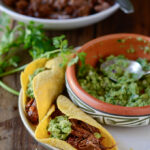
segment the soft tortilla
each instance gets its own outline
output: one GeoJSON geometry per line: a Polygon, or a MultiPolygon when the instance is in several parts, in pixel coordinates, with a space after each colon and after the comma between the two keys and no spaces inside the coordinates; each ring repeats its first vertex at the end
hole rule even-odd
{"type": "MultiPolygon", "coordinates": [[[[69,99],[62,95],[58,97],[57,102],[57,106],[59,110],[70,118],[80,120],[86,123],[99,129],[101,134],[102,134],[102,137],[104,137],[103,144],[105,147],[110,147],[115,146],[112,148],[108,150],[116,150],[118,149],[116,145],[116,143],[114,139],[110,133],[98,123],[92,118],[86,114],[81,110],[74,105],[69,99]]],[[[58,139],[50,138],[49,137],[49,133],[48,135],[47,128],[48,124],[51,119],[50,115],[52,114],[52,110],[50,114],[49,112],[45,117],[40,123],[37,128],[35,132],[35,136],[39,141],[53,146],[64,150],[76,150],[71,145],[64,141],[58,139]]],[[[54,113],[54,108],[53,111],[54,113]]]]}

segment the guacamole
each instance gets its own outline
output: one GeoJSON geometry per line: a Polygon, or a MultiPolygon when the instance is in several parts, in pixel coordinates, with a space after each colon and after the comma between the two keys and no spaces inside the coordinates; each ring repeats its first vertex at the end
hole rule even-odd
{"type": "MultiPolygon", "coordinates": [[[[104,75],[108,76],[110,78],[120,82],[128,80],[128,81],[131,80],[136,80],[137,78],[136,79],[136,74],[132,74],[126,71],[125,72],[125,67],[126,69],[129,65],[129,63],[128,59],[127,59],[122,55],[118,55],[120,56],[115,57],[112,55],[106,58],[107,65],[108,64],[109,64],[108,66],[104,65],[103,68],[104,69],[101,69],[104,75]]],[[[101,62],[104,62],[103,58],[102,60],[101,58],[101,62]]]]}
{"type": "MultiPolygon", "coordinates": [[[[83,70],[83,66],[78,66],[77,71],[77,76],[79,83],[84,90],[96,98],[108,103],[116,105],[131,107],[138,107],[143,106],[150,105],[150,78],[149,76],[145,77],[140,80],[136,80],[136,74],[132,74],[128,72],[124,71],[124,69],[122,68],[128,67],[128,63],[125,63],[127,59],[126,57],[121,55],[119,56],[114,56],[112,55],[104,59],[102,57],[99,62],[95,68],[91,66],[87,65],[85,65],[83,70]],[[103,62],[107,60],[117,60],[117,64],[112,65],[111,64],[109,68],[105,68],[105,71],[102,71],[101,71],[100,67],[103,62]],[[109,77],[117,78],[117,82],[112,81],[109,77]],[[107,75],[106,72],[104,72],[107,71],[107,75]]],[[[140,58],[136,60],[141,64],[141,65],[145,71],[146,71],[150,70],[150,63],[145,59],[140,58]]]]}
{"type": "Polygon", "coordinates": [[[41,72],[44,71],[45,68],[38,68],[38,70],[37,68],[33,74],[29,76],[29,81],[26,93],[27,96],[31,98],[34,98],[34,96],[32,84],[33,78],[41,72]]]}
{"type": "Polygon", "coordinates": [[[56,138],[62,140],[66,140],[66,139],[71,132],[71,125],[72,125],[67,116],[63,115],[62,116],[58,116],[51,120],[50,122],[47,130],[50,132],[50,137],[56,138]]]}

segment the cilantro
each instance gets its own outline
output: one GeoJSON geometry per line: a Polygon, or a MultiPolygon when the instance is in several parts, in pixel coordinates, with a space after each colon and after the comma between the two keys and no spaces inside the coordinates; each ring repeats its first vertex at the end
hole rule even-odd
{"type": "Polygon", "coordinates": [[[146,43],[148,42],[141,37],[137,37],[137,41],[146,43]]]}
{"type": "Polygon", "coordinates": [[[137,37],[137,41],[143,41],[143,38],[141,37],[137,37]]]}
{"type": "Polygon", "coordinates": [[[0,86],[7,91],[17,96],[19,96],[19,92],[9,87],[1,81],[0,82],[0,86]]]}
{"type": "MultiPolygon", "coordinates": [[[[31,22],[27,25],[23,23],[19,23],[12,29],[9,27],[10,19],[7,15],[7,19],[4,21],[3,17],[0,18],[0,22],[2,26],[3,30],[3,34],[1,38],[0,49],[0,64],[1,72],[5,72],[5,69],[10,66],[17,67],[20,61],[18,56],[15,55],[16,52],[22,50],[20,49],[26,50],[28,51],[33,60],[39,58],[44,57],[49,58],[54,57],[61,53],[63,55],[68,55],[70,51],[71,53],[72,47],[68,47],[68,42],[65,38],[65,35],[55,37],[51,39],[47,36],[42,28],[44,26],[40,25],[35,25],[35,22],[31,22]],[[5,62],[10,62],[6,64],[5,62]]],[[[65,58],[64,61],[66,61],[65,58]]]]}
{"type": "Polygon", "coordinates": [[[0,25],[3,26],[7,26],[8,27],[11,22],[11,20],[9,16],[7,14],[3,13],[2,12],[2,17],[0,19],[0,25]]]}
{"type": "Polygon", "coordinates": [[[88,71],[90,66],[89,65],[85,63],[86,53],[82,52],[80,53],[78,53],[79,60],[81,61],[81,65],[82,66],[78,67],[78,76],[84,76],[87,72],[88,71]]]}
{"type": "Polygon", "coordinates": [[[98,139],[100,139],[102,137],[100,133],[96,132],[95,131],[94,136],[98,139]]]}
{"type": "Polygon", "coordinates": [[[149,46],[145,46],[144,49],[144,53],[146,54],[150,53],[150,47],[149,46]]]}
{"type": "Polygon", "coordinates": [[[79,55],[78,56],[82,64],[82,66],[85,65],[85,61],[86,53],[82,52],[81,52],[77,54],[79,55]]]}
{"type": "Polygon", "coordinates": [[[53,39],[53,44],[56,48],[61,49],[66,49],[68,46],[68,42],[69,41],[65,40],[64,41],[65,35],[61,35],[63,36],[55,37],[53,39]]]}
{"type": "Polygon", "coordinates": [[[76,57],[75,57],[70,61],[68,65],[70,66],[74,64],[78,63],[79,59],[80,60],[83,67],[85,65],[85,61],[86,53],[82,52],[78,53],[76,55],[76,57]]]}
{"type": "Polygon", "coordinates": [[[131,48],[127,49],[127,52],[130,53],[135,53],[135,49],[133,47],[129,47],[131,48]]]}
{"type": "MultiPolygon", "coordinates": [[[[25,50],[27,51],[32,58],[34,60],[38,58],[44,58],[42,57],[51,58],[61,55],[63,57],[63,61],[61,65],[62,66],[66,65],[68,61],[67,59],[67,55],[71,54],[73,49],[73,48],[68,46],[68,42],[65,38],[65,35],[58,36],[51,39],[45,33],[42,25],[37,25],[33,22],[28,23],[30,24],[25,24],[21,22],[20,22],[13,28],[10,27],[11,20],[9,16],[3,13],[1,17],[0,18],[0,23],[1,29],[0,27],[0,32],[2,32],[2,36],[0,40],[0,77],[2,77],[22,70],[25,66],[18,67],[19,63],[20,63],[21,59],[20,57],[16,55],[18,51],[25,50]],[[15,69],[5,72],[8,67],[15,67],[15,69]]],[[[3,84],[0,84],[3,88],[4,88],[3,84]]],[[[6,85],[5,88],[6,90],[6,85]]]]}
{"type": "Polygon", "coordinates": [[[79,57],[77,56],[71,60],[68,64],[68,66],[72,66],[72,65],[77,63],[79,61],[79,57]]]}
{"type": "Polygon", "coordinates": [[[16,56],[13,56],[9,59],[8,64],[14,66],[12,67],[17,67],[19,62],[20,62],[20,57],[16,56]]]}
{"type": "Polygon", "coordinates": [[[126,39],[118,39],[117,42],[120,43],[125,43],[126,41],[126,39]]]}

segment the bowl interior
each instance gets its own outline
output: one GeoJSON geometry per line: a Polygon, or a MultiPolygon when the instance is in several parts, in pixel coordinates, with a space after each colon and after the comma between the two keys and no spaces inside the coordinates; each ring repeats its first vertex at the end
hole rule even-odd
{"type": "MultiPolygon", "coordinates": [[[[99,38],[85,44],[79,51],[83,51],[83,52],[87,53],[86,59],[86,63],[95,66],[100,57],[106,57],[113,54],[114,55],[124,55],[128,58],[132,60],[134,60],[140,57],[143,58],[150,60],[150,56],[148,53],[144,53],[144,51],[145,47],[150,48],[150,38],[145,36],[134,34],[113,34],[115,35],[110,35],[99,38]],[[136,51],[133,53],[128,53],[127,51],[131,49],[133,49],[136,51]]],[[[134,116],[141,115],[146,115],[150,114],[150,106],[138,107],[126,107],[109,104],[101,101],[97,99],[90,95],[82,89],[77,80],[76,75],[75,68],[75,64],[74,66],[68,67],[67,70],[67,79],[70,86],[73,92],[83,101],[87,104],[96,109],[105,112],[118,115],[134,116]]]]}

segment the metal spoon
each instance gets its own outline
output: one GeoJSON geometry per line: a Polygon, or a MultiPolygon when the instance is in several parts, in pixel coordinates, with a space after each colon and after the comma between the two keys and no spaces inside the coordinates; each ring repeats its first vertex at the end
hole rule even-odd
{"type": "MultiPolygon", "coordinates": [[[[127,68],[122,68],[125,70],[123,71],[128,71],[130,73],[138,75],[136,76],[136,80],[138,80],[142,78],[144,76],[150,74],[150,71],[143,71],[142,67],[138,62],[129,60],[125,60],[123,61],[128,61],[129,64],[127,68]]],[[[117,60],[115,59],[111,59],[113,60],[104,61],[106,62],[102,63],[100,69],[106,73],[107,74],[106,70],[105,72],[105,68],[106,68],[113,64],[117,63],[117,60]]],[[[117,80],[112,78],[111,76],[110,78],[108,74],[108,76],[109,78],[114,81],[117,82],[117,80]]]]}
{"type": "Polygon", "coordinates": [[[129,14],[134,12],[134,8],[131,2],[129,1],[131,0],[116,0],[116,1],[120,6],[120,8],[124,13],[129,14]]]}

